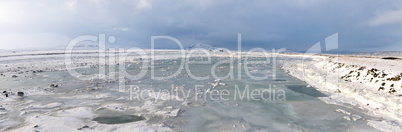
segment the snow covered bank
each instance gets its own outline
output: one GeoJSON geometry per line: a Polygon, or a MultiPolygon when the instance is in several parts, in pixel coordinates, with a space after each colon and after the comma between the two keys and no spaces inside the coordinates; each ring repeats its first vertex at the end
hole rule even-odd
{"type": "Polygon", "coordinates": [[[328,103],[342,105],[347,103],[368,111],[368,114],[382,118],[382,120],[374,121],[368,121],[368,125],[384,131],[393,131],[402,129],[402,82],[401,78],[402,74],[402,60],[398,59],[389,59],[381,57],[367,56],[325,55],[311,55],[289,54],[282,54],[282,56],[286,56],[292,58],[299,58],[291,61],[280,61],[283,65],[283,69],[287,70],[289,74],[306,82],[319,90],[330,94],[330,97],[320,97],[321,100],[328,103]]]}

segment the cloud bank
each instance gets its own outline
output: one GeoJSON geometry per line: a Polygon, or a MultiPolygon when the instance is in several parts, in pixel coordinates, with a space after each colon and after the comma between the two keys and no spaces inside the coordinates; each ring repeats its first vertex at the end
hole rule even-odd
{"type": "MultiPolygon", "coordinates": [[[[80,35],[97,35],[101,33],[116,36],[117,40],[115,46],[130,47],[150,48],[150,37],[154,35],[168,35],[176,38],[186,45],[201,43],[232,49],[236,49],[238,32],[242,34],[243,49],[258,47],[269,49],[274,48],[285,48],[295,50],[305,50],[316,43],[335,33],[339,32],[339,49],[344,50],[364,51],[377,50],[401,50],[402,39],[401,35],[402,21],[401,17],[402,9],[402,3],[396,0],[384,2],[372,0],[364,2],[356,0],[342,0],[338,1],[320,0],[295,0],[287,1],[265,0],[248,1],[244,0],[233,1],[225,0],[221,1],[211,0],[162,1],[150,0],[118,0],[114,1],[98,0],[72,0],[56,1],[44,0],[34,1],[25,0],[21,1],[0,1],[0,49],[38,48],[55,47],[61,45],[67,45],[70,40],[80,35]],[[25,38],[20,40],[16,38],[25,38]]],[[[171,44],[159,43],[159,48],[178,48],[171,44]]]]}

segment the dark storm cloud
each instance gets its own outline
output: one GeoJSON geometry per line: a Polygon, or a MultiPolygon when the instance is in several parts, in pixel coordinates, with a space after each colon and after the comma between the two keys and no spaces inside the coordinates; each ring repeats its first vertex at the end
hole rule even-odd
{"type": "MultiPolygon", "coordinates": [[[[338,1],[316,0],[270,1],[265,0],[255,1],[216,1],[210,0],[196,1],[192,0],[188,1],[124,0],[117,1],[85,0],[45,1],[39,1],[0,2],[0,41],[1,48],[19,48],[23,45],[29,45],[25,48],[45,48],[68,44],[69,40],[77,36],[86,34],[95,35],[102,33],[116,36],[117,40],[115,45],[126,47],[150,48],[150,37],[154,35],[165,35],[177,38],[185,45],[201,43],[232,49],[237,49],[237,34],[241,32],[243,48],[247,49],[258,47],[269,49],[283,47],[294,50],[306,50],[312,45],[335,33],[339,33],[339,49],[344,50],[354,50],[358,51],[373,50],[402,50],[402,33],[401,29],[402,21],[402,4],[398,1],[371,1],[361,2],[356,0],[348,1],[344,0],[338,1]]],[[[176,48],[176,46],[159,44],[163,48],[176,48]]]]}

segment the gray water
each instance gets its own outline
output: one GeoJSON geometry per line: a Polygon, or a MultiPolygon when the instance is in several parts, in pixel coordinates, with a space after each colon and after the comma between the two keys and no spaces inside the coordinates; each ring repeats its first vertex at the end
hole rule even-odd
{"type": "MultiPolygon", "coordinates": [[[[191,64],[189,70],[196,76],[210,76],[207,80],[196,80],[191,78],[185,69],[177,76],[170,79],[156,80],[152,79],[150,71],[140,80],[129,80],[125,82],[126,86],[135,85],[144,90],[148,89],[157,90],[171,90],[171,85],[181,87],[182,91],[190,93],[187,97],[181,94],[176,95],[187,100],[188,104],[183,106],[183,101],[172,100],[162,101],[163,105],[182,109],[178,117],[165,118],[158,116],[145,115],[145,117],[133,116],[139,111],[129,110],[116,113],[97,111],[97,118],[92,119],[100,123],[113,124],[124,123],[141,120],[145,120],[151,124],[163,124],[170,127],[174,130],[183,131],[303,131],[377,131],[366,125],[366,120],[374,118],[364,114],[366,112],[353,106],[343,106],[326,104],[318,99],[318,97],[326,97],[331,93],[322,93],[310,87],[305,83],[287,74],[277,66],[271,64],[255,63],[248,65],[252,75],[261,77],[269,75],[269,79],[257,80],[248,77],[243,67],[238,74],[238,63],[234,62],[233,69],[233,78],[223,79],[219,82],[226,84],[215,87],[214,90],[227,92],[231,94],[225,96],[225,100],[219,99],[219,95],[203,94],[196,94],[197,90],[204,93],[211,88],[216,79],[211,76],[211,68],[217,62],[228,58],[213,58],[213,64],[191,64]],[[237,93],[247,89],[259,91],[270,89],[271,93],[265,93],[252,99],[248,98],[239,98],[237,93]],[[353,122],[344,119],[345,114],[336,112],[336,109],[343,109],[363,117],[364,118],[353,122]],[[278,92],[273,95],[272,91],[278,92]],[[262,99],[269,98],[269,100],[262,99]]],[[[70,108],[77,106],[87,106],[95,109],[108,103],[120,103],[130,106],[140,106],[147,100],[129,100],[130,92],[118,92],[118,81],[90,80],[80,80],[71,76],[67,71],[53,71],[55,72],[25,73],[16,78],[0,77],[0,90],[8,90],[15,88],[47,87],[52,83],[60,84],[58,88],[52,89],[55,94],[26,96],[16,107],[22,108],[27,105],[23,100],[31,100],[42,103],[59,102],[63,103],[60,109],[70,108]],[[109,92],[111,97],[99,99],[84,99],[64,98],[69,96],[82,95],[96,95],[109,92]],[[99,103],[99,105],[87,105],[92,103],[99,103]]],[[[167,76],[179,69],[180,60],[160,60],[155,62],[155,76],[167,76]]],[[[220,64],[216,70],[217,75],[222,77],[230,73],[230,64],[220,64]]],[[[142,63],[126,64],[127,73],[137,74],[141,68],[142,63]]],[[[18,112],[7,114],[5,118],[13,118],[17,125],[22,122],[27,115],[19,116],[18,112]]],[[[76,71],[89,76],[97,73],[97,69],[80,69],[76,71]]],[[[37,113],[42,113],[53,110],[41,110],[37,113]]],[[[110,66],[118,72],[118,66],[110,66]]],[[[11,124],[0,124],[1,128],[11,124]]],[[[110,69],[108,65],[102,68],[110,69]]],[[[193,58],[202,60],[203,58],[193,58]]]]}
{"type": "Polygon", "coordinates": [[[139,116],[133,115],[117,115],[113,116],[100,116],[93,119],[95,121],[99,123],[106,124],[120,124],[132,122],[144,120],[144,118],[139,116]]]}

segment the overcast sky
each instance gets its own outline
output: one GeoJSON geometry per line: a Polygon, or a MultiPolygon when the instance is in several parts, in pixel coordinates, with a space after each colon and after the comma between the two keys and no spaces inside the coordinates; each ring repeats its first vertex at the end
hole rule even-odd
{"type": "MultiPolygon", "coordinates": [[[[62,0],[58,1],[50,0],[27,0],[13,1],[0,1],[0,49],[21,49],[34,48],[41,49],[64,46],[68,44],[70,40],[80,35],[97,35],[104,32],[108,36],[112,35],[116,37],[115,46],[150,48],[150,37],[154,35],[165,35],[177,38],[185,45],[202,43],[236,50],[237,44],[237,34],[242,33],[242,43],[244,49],[259,47],[267,49],[278,48],[285,48],[295,50],[305,50],[319,41],[323,43],[325,38],[335,33],[339,33],[339,50],[366,51],[382,51],[387,50],[402,51],[402,0],[369,0],[365,1],[357,0],[288,0],[284,1],[276,0],[202,0],[198,1],[194,0],[177,1],[169,0],[116,0],[112,1],[100,0],[62,0]]],[[[156,47],[163,48],[176,48],[178,47],[160,40],[156,47]]]]}

